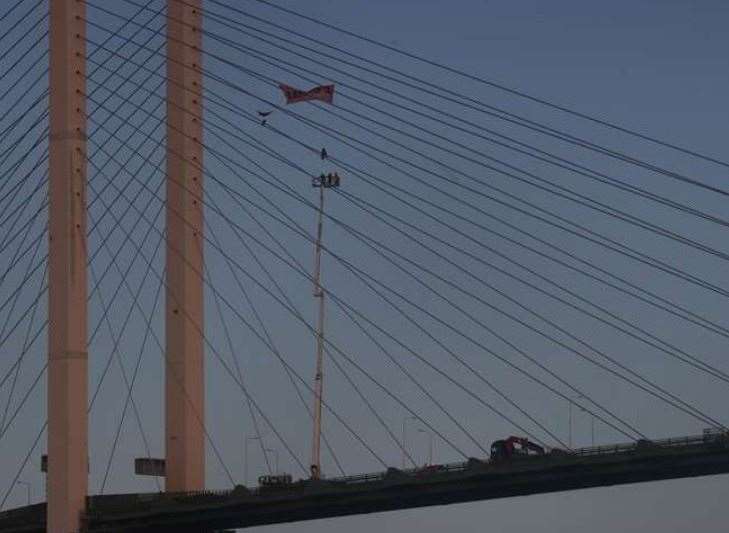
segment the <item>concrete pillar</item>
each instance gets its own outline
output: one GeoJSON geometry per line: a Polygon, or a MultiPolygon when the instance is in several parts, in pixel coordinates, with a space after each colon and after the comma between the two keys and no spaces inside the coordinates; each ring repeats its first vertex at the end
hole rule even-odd
{"type": "Polygon", "coordinates": [[[166,490],[171,492],[202,490],[205,482],[205,447],[203,423],[204,412],[203,281],[201,277],[203,270],[203,213],[201,199],[203,194],[202,157],[202,125],[198,117],[203,116],[200,95],[202,91],[201,60],[201,0],[168,0],[167,40],[167,122],[167,154],[166,351],[165,409],[166,413],[166,490]]]}
{"type": "Polygon", "coordinates": [[[47,485],[48,501],[47,532],[68,533],[80,531],[82,514],[85,510],[88,485],[88,426],[87,409],[88,387],[87,355],[86,192],[85,23],[85,3],[77,0],[50,0],[50,67],[49,222],[48,429],[48,462],[47,485]]]}

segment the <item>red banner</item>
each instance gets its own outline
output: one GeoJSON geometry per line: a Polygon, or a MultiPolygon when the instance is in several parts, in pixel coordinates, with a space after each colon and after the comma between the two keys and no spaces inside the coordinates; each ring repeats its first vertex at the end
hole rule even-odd
{"type": "Polygon", "coordinates": [[[332,104],[334,95],[335,86],[333,85],[318,86],[308,91],[303,91],[281,83],[279,86],[283,93],[286,99],[286,103],[290,104],[308,101],[322,101],[326,103],[332,104]]]}

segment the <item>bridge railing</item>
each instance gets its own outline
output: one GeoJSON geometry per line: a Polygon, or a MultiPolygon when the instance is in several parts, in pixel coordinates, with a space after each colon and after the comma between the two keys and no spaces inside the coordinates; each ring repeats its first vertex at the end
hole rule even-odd
{"type": "MultiPolygon", "coordinates": [[[[704,434],[684,437],[652,440],[639,440],[635,442],[580,448],[555,454],[555,457],[583,457],[613,455],[657,448],[677,448],[704,445],[714,442],[721,442],[729,444],[729,431],[717,428],[704,430],[704,434]]],[[[341,482],[347,484],[354,484],[370,482],[395,477],[398,473],[404,476],[415,477],[426,475],[430,473],[437,473],[463,471],[472,467],[473,461],[433,465],[420,468],[402,469],[392,469],[382,472],[330,478],[334,482],[341,482]]],[[[484,465],[492,464],[487,460],[476,459],[477,463],[484,465]]]]}
{"type": "MultiPolygon", "coordinates": [[[[147,505],[156,509],[185,505],[208,504],[218,502],[224,504],[232,499],[251,499],[249,500],[292,497],[320,489],[327,490],[337,486],[354,488],[358,486],[381,482],[416,481],[420,479],[431,479],[435,476],[466,471],[503,468],[510,463],[494,463],[487,460],[473,459],[466,462],[461,462],[407,469],[391,468],[385,471],[322,479],[317,481],[301,480],[280,486],[248,488],[240,485],[231,490],[210,490],[186,493],[155,493],[109,496],[97,499],[91,498],[90,513],[112,511],[119,513],[125,510],[136,511],[147,505]]],[[[631,443],[581,448],[548,455],[541,457],[532,457],[533,461],[519,461],[521,465],[535,464],[541,460],[563,461],[572,458],[585,458],[655,451],[659,449],[675,449],[718,444],[729,447],[729,432],[722,430],[705,431],[703,435],[657,440],[644,440],[631,443]]]]}
{"type": "Polygon", "coordinates": [[[684,437],[652,440],[640,440],[630,443],[591,447],[582,448],[573,450],[569,455],[584,456],[616,454],[637,451],[644,449],[659,448],[677,448],[708,444],[712,443],[729,441],[729,432],[718,428],[706,429],[702,435],[697,435],[684,437]]]}

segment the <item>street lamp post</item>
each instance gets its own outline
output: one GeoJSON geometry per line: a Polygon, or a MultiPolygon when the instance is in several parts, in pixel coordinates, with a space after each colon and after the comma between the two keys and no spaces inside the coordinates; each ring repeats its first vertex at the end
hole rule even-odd
{"type": "Polygon", "coordinates": [[[594,448],[595,444],[595,417],[593,414],[591,417],[591,439],[592,445],[594,448]]]}
{"type": "MultiPolygon", "coordinates": [[[[568,429],[569,433],[568,438],[568,445],[571,450],[573,447],[573,405],[575,401],[586,397],[580,394],[568,400],[568,429]]],[[[586,410],[578,404],[578,408],[579,406],[582,411],[586,410]]]]}
{"type": "Polygon", "coordinates": [[[15,482],[17,485],[24,486],[26,487],[27,503],[28,507],[31,503],[31,488],[32,486],[30,482],[28,482],[19,480],[15,482]]]}
{"type": "Polygon", "coordinates": [[[581,411],[590,414],[591,416],[591,439],[592,447],[596,446],[595,445],[595,415],[591,413],[588,413],[588,412],[585,408],[581,407],[580,407],[581,411]]]}
{"type": "Polygon", "coordinates": [[[592,447],[596,446],[595,445],[595,416],[591,414],[591,439],[592,447]]]}
{"type": "Polygon", "coordinates": [[[427,435],[429,439],[428,454],[428,465],[433,465],[434,441],[434,437],[433,433],[424,429],[420,428],[419,427],[418,432],[427,435]]]}
{"type": "Polygon", "coordinates": [[[402,469],[405,470],[407,465],[406,461],[407,459],[407,449],[406,430],[407,422],[411,420],[417,420],[417,417],[413,416],[408,416],[403,418],[402,427],[402,469]]]}
{"type": "Polygon", "coordinates": [[[260,441],[262,437],[258,436],[253,437],[245,437],[244,444],[244,482],[247,487],[249,478],[248,455],[248,442],[252,440],[260,441]]]}
{"type": "Polygon", "coordinates": [[[266,448],[265,447],[264,452],[271,452],[275,454],[275,473],[279,475],[279,454],[278,450],[266,448]]]}
{"type": "Polygon", "coordinates": [[[570,400],[568,407],[569,414],[568,415],[568,445],[571,450],[573,447],[573,442],[572,437],[573,433],[572,408],[572,401],[570,400]]]}

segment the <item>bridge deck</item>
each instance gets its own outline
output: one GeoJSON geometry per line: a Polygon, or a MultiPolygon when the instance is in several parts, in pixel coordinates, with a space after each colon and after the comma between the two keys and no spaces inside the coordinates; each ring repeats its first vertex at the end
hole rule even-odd
{"type": "MultiPolygon", "coordinates": [[[[647,443],[582,449],[569,453],[526,458],[507,462],[493,463],[474,459],[467,462],[407,471],[391,469],[386,472],[313,482],[305,479],[282,488],[262,488],[251,490],[241,487],[228,491],[187,494],[139,494],[99,496],[89,498],[88,530],[93,532],[146,531],[204,531],[262,525],[446,504],[650,481],[729,473],[729,436],[724,434],[657,441],[647,443]]],[[[41,504],[0,514],[0,529],[4,532],[35,532],[44,530],[45,505],[41,504]]]]}

